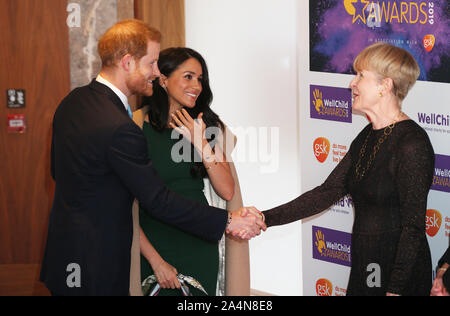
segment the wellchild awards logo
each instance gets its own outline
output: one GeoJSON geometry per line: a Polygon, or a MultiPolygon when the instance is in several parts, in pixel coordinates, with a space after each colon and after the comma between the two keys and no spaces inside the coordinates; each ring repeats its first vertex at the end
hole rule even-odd
{"type": "Polygon", "coordinates": [[[314,85],[310,85],[310,113],[311,118],[316,119],[335,121],[347,123],[352,123],[352,111],[351,90],[347,88],[340,88],[314,85]]]}
{"type": "Polygon", "coordinates": [[[350,267],[351,265],[351,234],[346,232],[338,231],[321,227],[312,226],[313,242],[312,249],[313,247],[313,258],[315,259],[350,267]]]}
{"type": "MultiPolygon", "coordinates": [[[[344,0],[344,6],[346,11],[352,18],[352,24],[361,22],[370,28],[380,27],[384,24],[394,24],[417,25],[421,26],[434,25],[435,19],[437,18],[436,9],[439,4],[436,4],[432,1],[398,1],[386,0],[382,1],[354,0],[344,0]]],[[[425,34],[422,40],[423,47],[428,54],[434,49],[436,41],[434,34],[425,34]]],[[[415,41],[408,41],[412,43],[415,41]]]]}
{"type": "Polygon", "coordinates": [[[431,189],[437,191],[445,192],[450,193],[450,156],[435,154],[435,164],[433,180],[431,189]]]}

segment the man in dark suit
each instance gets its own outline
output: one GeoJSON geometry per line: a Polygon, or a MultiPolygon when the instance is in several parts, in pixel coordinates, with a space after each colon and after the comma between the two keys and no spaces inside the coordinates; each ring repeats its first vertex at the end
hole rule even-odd
{"type": "Polygon", "coordinates": [[[55,195],[49,221],[48,238],[41,271],[41,278],[53,295],[129,295],[130,254],[132,238],[132,203],[135,196],[152,216],[193,234],[212,241],[220,240],[225,230],[243,238],[255,237],[265,225],[259,217],[253,215],[255,208],[244,208],[231,213],[189,201],[169,191],[163,184],[156,173],[147,155],[147,142],[141,130],[129,117],[131,110],[126,98],[138,93],[147,96],[152,94],[152,81],[160,75],[157,64],[160,45],[160,32],[137,20],[129,20],[118,23],[105,33],[98,43],[99,54],[102,60],[102,70],[99,76],[88,85],[74,90],[62,101],[55,113],[53,127],[51,172],[56,182],[55,195]]]}

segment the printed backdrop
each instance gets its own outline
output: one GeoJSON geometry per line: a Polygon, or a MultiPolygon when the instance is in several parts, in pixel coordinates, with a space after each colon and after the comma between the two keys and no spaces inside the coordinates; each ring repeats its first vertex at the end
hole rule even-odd
{"type": "Polygon", "coordinates": [[[310,0],[310,39],[311,43],[310,58],[310,71],[342,73],[352,74],[352,63],[357,54],[366,46],[379,41],[388,42],[406,49],[415,57],[421,68],[420,80],[440,82],[450,82],[450,76],[448,71],[450,67],[450,31],[449,18],[450,12],[448,0],[405,0],[401,1],[387,0],[370,1],[366,0],[310,0]]]}
{"type": "MultiPolygon", "coordinates": [[[[384,41],[404,48],[411,52],[421,65],[422,77],[404,101],[403,110],[414,120],[426,130],[432,142],[436,155],[435,174],[432,188],[429,194],[427,212],[425,221],[434,267],[449,245],[450,223],[450,88],[449,39],[449,0],[418,1],[309,0],[310,20],[310,72],[307,76],[308,86],[299,89],[309,92],[309,104],[300,103],[300,141],[302,184],[303,193],[322,183],[346,154],[352,141],[368,122],[365,118],[352,112],[351,92],[348,88],[351,77],[353,60],[363,48],[377,41],[384,41]]],[[[353,223],[353,209],[351,196],[346,196],[325,212],[302,222],[303,279],[304,295],[345,295],[351,264],[351,235],[353,223]]]]}

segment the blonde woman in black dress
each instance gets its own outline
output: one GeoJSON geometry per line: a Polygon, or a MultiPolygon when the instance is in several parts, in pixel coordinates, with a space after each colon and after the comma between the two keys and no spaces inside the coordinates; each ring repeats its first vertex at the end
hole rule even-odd
{"type": "Polygon", "coordinates": [[[354,102],[352,108],[366,114],[371,123],[354,139],[348,153],[323,184],[286,204],[264,212],[268,227],[285,224],[320,213],[347,194],[351,194],[355,208],[355,215],[352,236],[352,264],[348,287],[346,295],[429,295],[432,282],[431,257],[425,231],[425,219],[428,193],[432,182],[434,163],[434,152],[426,132],[417,124],[402,112],[402,102],[420,74],[419,68],[413,57],[405,50],[385,43],[376,43],[363,50],[354,61],[354,68],[357,74],[351,83],[354,102]],[[381,283],[379,287],[370,287],[367,283],[367,266],[374,263],[381,267],[381,283]]]}

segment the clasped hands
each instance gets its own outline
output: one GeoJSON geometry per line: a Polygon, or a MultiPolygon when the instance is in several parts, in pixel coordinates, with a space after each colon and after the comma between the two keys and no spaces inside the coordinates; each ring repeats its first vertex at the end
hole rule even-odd
{"type": "Polygon", "coordinates": [[[244,240],[248,240],[261,234],[261,230],[266,231],[267,227],[265,223],[265,219],[263,214],[254,207],[243,207],[235,211],[229,213],[228,223],[226,229],[226,233],[233,236],[244,240]]]}

